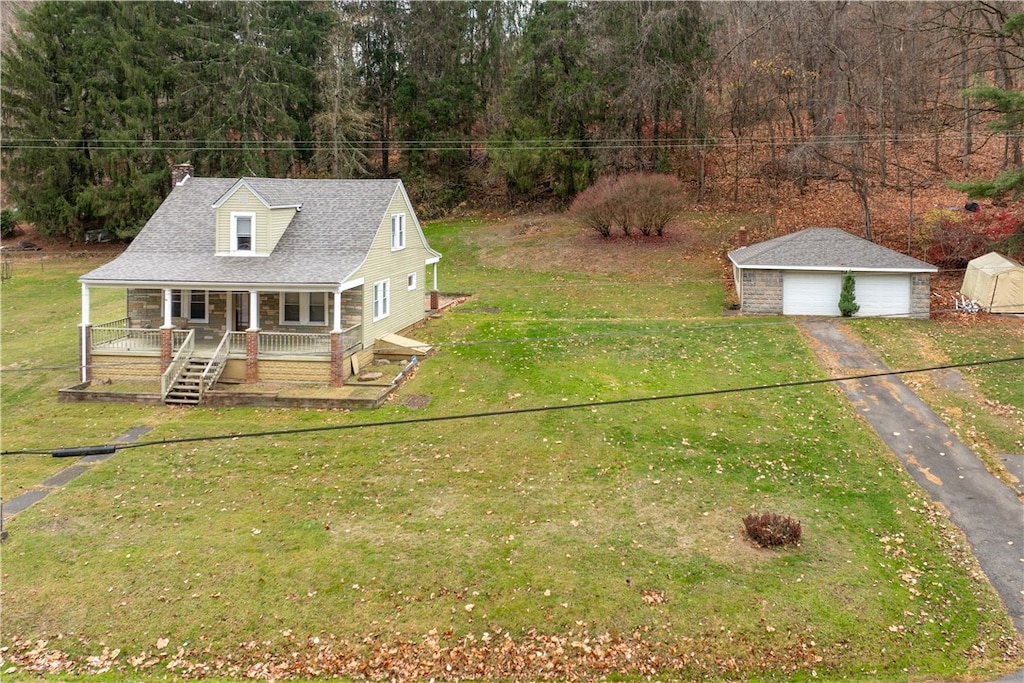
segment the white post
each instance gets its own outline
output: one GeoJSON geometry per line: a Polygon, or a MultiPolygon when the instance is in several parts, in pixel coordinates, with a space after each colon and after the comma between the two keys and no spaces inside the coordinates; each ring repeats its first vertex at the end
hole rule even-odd
{"type": "Polygon", "coordinates": [[[90,324],[90,292],[88,284],[82,284],[81,309],[81,324],[84,326],[90,324]]]}
{"type": "Polygon", "coordinates": [[[342,294],[343,290],[339,287],[334,294],[333,321],[333,332],[342,332],[342,294]]]}
{"type": "Polygon", "coordinates": [[[438,287],[437,282],[437,265],[436,261],[433,265],[433,284],[432,289],[436,291],[438,287]]]}
{"type": "Polygon", "coordinates": [[[89,365],[91,362],[91,349],[90,296],[89,286],[83,283],[81,293],[80,355],[81,362],[80,373],[80,379],[83,383],[89,381],[90,376],[89,369],[89,365]]]}
{"type": "Polygon", "coordinates": [[[249,330],[260,330],[259,313],[259,292],[255,290],[249,290],[250,323],[249,330]]]}
{"type": "MultiPolygon", "coordinates": [[[[168,288],[164,288],[162,292],[162,298],[163,328],[173,328],[172,315],[172,290],[168,288]]],[[[185,305],[183,301],[181,305],[185,305]]]]}

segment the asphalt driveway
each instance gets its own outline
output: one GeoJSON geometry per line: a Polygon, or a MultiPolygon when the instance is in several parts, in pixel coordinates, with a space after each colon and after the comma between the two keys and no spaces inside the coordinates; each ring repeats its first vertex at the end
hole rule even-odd
{"type": "MultiPolygon", "coordinates": [[[[1021,499],[1024,489],[1018,481],[1016,491],[992,475],[978,458],[942,421],[925,403],[896,376],[887,375],[872,378],[839,382],[839,386],[865,420],[878,434],[920,486],[939,504],[947,510],[950,518],[964,533],[981,567],[1006,607],[1018,632],[1024,635],[1024,504],[1021,499]]],[[[883,372],[888,369],[880,359],[849,332],[840,320],[801,322],[801,327],[818,357],[834,376],[842,376],[883,372]]]]}

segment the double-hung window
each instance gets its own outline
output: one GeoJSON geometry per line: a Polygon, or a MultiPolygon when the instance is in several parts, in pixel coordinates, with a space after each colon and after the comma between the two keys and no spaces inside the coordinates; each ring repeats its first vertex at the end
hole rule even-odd
{"type": "Polygon", "coordinates": [[[376,321],[388,316],[390,311],[389,295],[390,285],[390,280],[382,280],[374,283],[373,288],[373,320],[376,321]]]}
{"type": "Polygon", "coordinates": [[[252,253],[254,249],[255,217],[255,213],[232,213],[231,220],[231,251],[234,253],[252,253]]]}
{"type": "Polygon", "coordinates": [[[208,322],[208,292],[204,290],[171,290],[171,317],[183,317],[194,322],[208,322]]]}
{"type": "Polygon", "coordinates": [[[323,292],[284,292],[281,296],[281,324],[309,325],[325,325],[327,321],[327,294],[323,292]]]}
{"type": "Polygon", "coordinates": [[[405,220],[405,214],[396,214],[391,216],[391,249],[394,250],[404,249],[406,245],[405,220]]]}

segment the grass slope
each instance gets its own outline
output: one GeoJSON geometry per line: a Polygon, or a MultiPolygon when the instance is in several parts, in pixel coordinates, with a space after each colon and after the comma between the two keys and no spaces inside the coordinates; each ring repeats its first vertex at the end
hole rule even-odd
{"type": "MultiPolygon", "coordinates": [[[[90,264],[54,266],[38,279],[18,277],[4,285],[4,450],[108,441],[134,424],[154,426],[147,440],[334,425],[334,431],[127,449],[16,517],[2,548],[4,666],[156,677],[179,675],[525,679],[647,675],[728,680],[892,680],[983,677],[1024,664],[1007,615],[952,531],[834,388],[828,385],[690,397],[677,396],[824,376],[797,331],[784,321],[719,318],[723,297],[711,248],[731,228],[727,221],[662,247],[585,240],[559,222],[493,223],[475,220],[427,225],[428,240],[445,255],[442,288],[476,295],[415,333],[440,346],[390,404],[372,413],[253,409],[185,409],[57,404],[52,391],[69,381],[66,372],[10,373],[8,367],[73,363],[78,277],[90,264]],[[742,516],[766,509],[801,519],[805,537],[800,547],[779,551],[756,550],[742,536],[742,516]],[[410,393],[431,397],[427,407],[413,411],[400,403],[410,393]],[[408,422],[484,412],[506,413],[481,418],[408,422]],[[547,410],[619,399],[638,402],[547,410]],[[48,316],[29,302],[45,292],[48,316]]],[[[2,460],[5,499],[66,462],[10,455],[2,460]]]]}

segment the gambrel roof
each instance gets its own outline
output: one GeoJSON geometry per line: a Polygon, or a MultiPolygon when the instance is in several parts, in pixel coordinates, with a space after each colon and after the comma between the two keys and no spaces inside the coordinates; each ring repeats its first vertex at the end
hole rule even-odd
{"type": "Polygon", "coordinates": [[[809,228],[802,231],[731,251],[728,255],[731,261],[741,268],[784,270],[796,270],[902,272],[936,272],[937,268],[927,263],[858,237],[837,228],[809,228]]]}
{"type": "MultiPolygon", "coordinates": [[[[139,287],[176,286],[271,287],[275,285],[329,287],[347,282],[364,261],[397,192],[409,207],[410,239],[422,232],[400,180],[275,179],[261,178],[191,178],[174,188],[126,250],[115,259],[80,278],[84,284],[139,287]],[[244,257],[218,255],[215,242],[218,207],[235,189],[244,186],[268,207],[299,208],[270,254],[266,256],[244,257]]],[[[429,257],[441,257],[424,242],[429,257]]]]}

